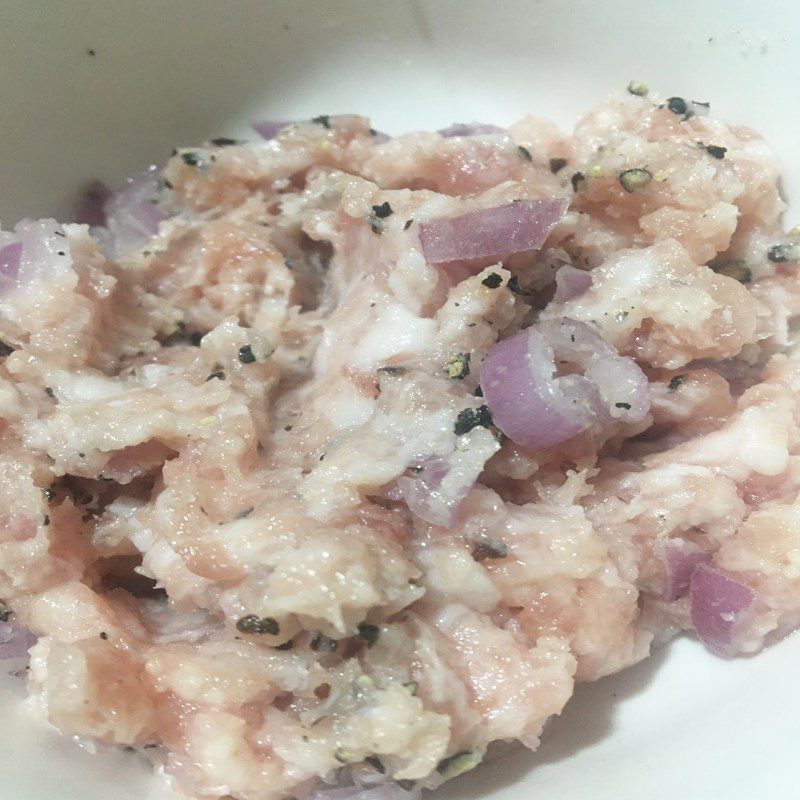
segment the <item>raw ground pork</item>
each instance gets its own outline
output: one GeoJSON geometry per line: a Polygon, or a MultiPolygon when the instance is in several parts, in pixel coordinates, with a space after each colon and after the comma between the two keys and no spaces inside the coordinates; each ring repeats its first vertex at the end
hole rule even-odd
{"type": "Polygon", "coordinates": [[[477,765],[492,740],[518,739],[535,749],[547,719],[561,711],[577,681],[595,680],[634,663],[684,628],[723,656],[755,652],[800,623],[800,362],[791,356],[800,304],[799,243],[780,228],[779,163],[756,132],[706,117],[703,104],[654,98],[637,86],[588,113],[571,136],[530,115],[506,130],[474,125],[387,138],[358,116],[319,117],[248,143],[220,140],[177,152],[160,173],[149,171],[107,199],[96,191],[89,225],[26,220],[0,236],[0,588],[7,650],[33,632],[28,679],[31,708],[67,734],[140,749],[187,796],[269,800],[286,796],[401,800],[477,765]],[[526,376],[535,341],[547,355],[544,385],[563,387],[544,411],[510,404],[502,376],[526,376]],[[514,230],[473,232],[505,206],[520,214],[545,206],[555,214],[543,247],[519,244],[514,230]],[[633,382],[634,402],[607,404],[596,358],[633,382]],[[578,388],[587,401],[570,416],[562,407],[578,388]],[[519,361],[489,366],[516,347],[519,361]],[[540,343],[562,335],[554,351],[540,343]]]}

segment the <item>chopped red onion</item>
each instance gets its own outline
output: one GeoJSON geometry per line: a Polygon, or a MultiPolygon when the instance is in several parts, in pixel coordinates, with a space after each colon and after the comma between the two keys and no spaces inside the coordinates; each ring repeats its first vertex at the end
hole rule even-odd
{"type": "Polygon", "coordinates": [[[513,441],[528,447],[547,448],[571,438],[596,422],[612,419],[628,423],[640,422],[649,411],[650,401],[648,379],[633,360],[622,356],[591,327],[581,322],[563,318],[542,322],[494,345],[488,352],[481,369],[480,382],[486,403],[497,426],[513,441]],[[556,363],[566,362],[582,368],[584,374],[556,375],[556,363]]]}
{"type": "Polygon", "coordinates": [[[128,179],[124,187],[113,194],[105,205],[108,235],[104,237],[106,247],[112,257],[117,257],[139,249],[157,233],[161,222],[166,218],[157,205],[159,192],[158,167],[152,164],[146,171],[137,176],[128,179]]]}
{"type": "MultiPolygon", "coordinates": [[[[0,299],[9,298],[19,291],[31,288],[40,281],[51,281],[72,271],[72,263],[68,241],[65,232],[55,220],[49,219],[34,220],[24,219],[16,225],[13,233],[0,233],[0,241],[8,242],[0,250],[0,299]]],[[[4,304],[3,313],[16,321],[19,310],[4,304]]]]}
{"type": "Polygon", "coordinates": [[[412,513],[429,523],[451,529],[456,521],[459,508],[481,473],[487,460],[500,448],[494,435],[485,427],[477,427],[457,439],[454,449],[448,456],[431,456],[418,463],[419,472],[412,471],[413,477],[405,476],[398,478],[397,484],[402,496],[412,513]]]}
{"type": "Polygon", "coordinates": [[[36,638],[29,630],[13,622],[4,622],[0,621],[0,661],[9,661],[27,658],[29,649],[35,644],[36,638]]]}
{"type": "Polygon", "coordinates": [[[555,225],[563,217],[569,201],[560,199],[518,201],[500,206],[470,212],[457,217],[443,217],[419,224],[419,236],[425,258],[430,263],[442,263],[490,257],[499,257],[540,248],[555,225]]]}
{"type": "Polygon", "coordinates": [[[691,619],[698,637],[711,649],[722,655],[734,655],[733,636],[735,625],[755,603],[755,592],[737,580],[731,573],[707,564],[702,564],[694,570],[690,584],[691,619]]]}
{"type": "Polygon", "coordinates": [[[74,221],[94,227],[106,226],[106,204],[112,196],[112,192],[106,184],[96,179],[86,187],[77,201],[74,212],[74,221]]]}
{"type": "Polygon", "coordinates": [[[591,286],[592,282],[590,274],[586,271],[577,269],[569,265],[564,265],[556,273],[555,279],[556,283],[556,290],[551,302],[562,303],[582,294],[591,286]]]}
{"type": "Polygon", "coordinates": [[[402,498],[413,513],[431,524],[449,527],[454,521],[458,504],[466,495],[471,487],[467,486],[460,497],[445,499],[437,492],[449,470],[449,466],[446,460],[440,457],[429,457],[414,467],[413,477],[398,477],[397,484],[402,498]]]}
{"type": "Polygon", "coordinates": [[[664,599],[668,601],[675,601],[684,594],[689,587],[692,576],[698,567],[709,562],[711,558],[711,554],[692,542],[680,538],[666,541],[662,552],[666,573],[663,594],[664,599]]]}
{"type": "Polygon", "coordinates": [[[265,120],[259,122],[253,123],[252,126],[257,133],[263,138],[267,140],[273,139],[281,130],[298,122],[293,120],[287,121],[265,120]]]}
{"type": "Polygon", "coordinates": [[[21,242],[12,242],[0,248],[0,286],[5,284],[12,285],[16,282],[22,256],[23,246],[21,242]]]}
{"type": "Polygon", "coordinates": [[[500,134],[505,134],[507,130],[494,125],[474,122],[472,123],[454,123],[450,126],[437,131],[443,138],[500,134]]]}

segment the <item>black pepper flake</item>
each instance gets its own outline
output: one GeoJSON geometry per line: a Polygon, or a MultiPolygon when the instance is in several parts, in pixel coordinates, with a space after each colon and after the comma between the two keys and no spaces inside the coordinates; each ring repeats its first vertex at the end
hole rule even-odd
{"type": "Polygon", "coordinates": [[[652,180],[652,174],[646,168],[631,168],[623,171],[619,173],[618,178],[619,182],[624,190],[629,193],[633,193],[637,190],[645,188],[652,180]]]}
{"type": "Polygon", "coordinates": [[[249,364],[255,362],[256,358],[252,351],[252,348],[250,344],[241,346],[238,352],[238,357],[241,363],[245,364],[249,364]]]}
{"type": "Polygon", "coordinates": [[[186,164],[190,166],[197,166],[199,163],[199,158],[197,152],[185,152],[180,155],[182,161],[186,164]]]}
{"type": "Polygon", "coordinates": [[[727,151],[727,148],[721,146],[711,145],[707,145],[705,148],[709,155],[716,159],[723,159],[727,151]]]}
{"type": "Polygon", "coordinates": [[[800,243],[796,243],[780,244],[776,245],[769,249],[767,253],[767,257],[771,262],[776,263],[796,262],[800,260],[800,243]]]}
{"type": "Polygon", "coordinates": [[[501,285],[503,280],[501,275],[495,272],[493,272],[488,275],[481,281],[482,285],[483,285],[491,289],[497,288],[501,285]]]}
{"type": "Polygon", "coordinates": [[[519,284],[519,279],[517,275],[513,275],[509,280],[507,284],[508,289],[516,294],[523,296],[530,296],[534,293],[528,290],[522,289],[519,284]]]}
{"type": "Polygon", "coordinates": [[[46,395],[52,398],[54,398],[55,397],[53,389],[50,387],[44,387],[44,391],[46,395]]]}
{"type": "Polygon", "coordinates": [[[687,103],[683,98],[677,97],[672,97],[667,99],[667,108],[674,114],[685,117],[689,108],[687,103]]]}
{"type": "Polygon", "coordinates": [[[285,651],[291,650],[294,646],[294,643],[291,639],[275,647],[276,650],[285,651]]]}
{"type": "Polygon", "coordinates": [[[386,768],[378,757],[374,756],[368,756],[364,758],[364,762],[370,766],[372,766],[375,770],[381,774],[385,774],[386,768]]]}
{"type": "Polygon", "coordinates": [[[493,421],[490,411],[486,405],[482,405],[475,409],[467,408],[459,412],[454,428],[455,435],[464,435],[476,427],[480,426],[487,427],[491,425],[493,421]]]}
{"type": "Polygon", "coordinates": [[[387,201],[379,205],[373,205],[372,209],[376,217],[380,219],[384,219],[392,215],[393,211],[388,201],[387,201]]]}
{"type": "Polygon", "coordinates": [[[520,155],[524,160],[528,161],[532,161],[532,156],[530,152],[526,147],[522,146],[518,146],[518,151],[520,155]]]}
{"type": "Polygon", "coordinates": [[[436,768],[437,772],[448,778],[454,777],[462,773],[475,766],[478,762],[475,755],[469,751],[461,751],[440,761],[436,768]]]}
{"type": "Polygon", "coordinates": [[[236,624],[236,629],[241,632],[258,635],[266,634],[273,635],[277,635],[280,630],[279,622],[271,617],[260,617],[254,614],[250,614],[239,619],[236,624]]]}
{"type": "MultiPolygon", "coordinates": [[[[173,189],[173,184],[167,179],[163,179],[163,184],[165,188],[169,190],[173,189]]],[[[144,251],[143,252],[144,255],[149,255],[149,253],[144,251]]]]}
{"type": "Polygon", "coordinates": [[[290,425],[286,425],[285,427],[284,425],[284,431],[288,432],[292,430],[294,426],[290,425]]]}
{"type": "Polygon", "coordinates": [[[96,51],[94,49],[90,48],[87,50],[87,54],[92,57],[93,57],[96,55],[96,51]]]}
{"type": "Polygon", "coordinates": [[[368,647],[372,647],[377,641],[380,635],[380,628],[375,625],[367,623],[360,623],[358,626],[358,637],[366,643],[368,647]]]}
{"type": "Polygon", "coordinates": [[[4,358],[10,355],[15,352],[15,348],[4,341],[0,340],[0,358],[4,358]]]}
{"type": "Polygon", "coordinates": [[[568,160],[564,158],[556,157],[558,158],[551,158],[549,161],[549,166],[550,170],[554,175],[566,166],[568,162],[568,160]]]}
{"type": "Polygon", "coordinates": [[[211,140],[211,144],[215,146],[222,147],[234,145],[239,144],[238,140],[232,138],[226,137],[218,137],[211,140]]]}
{"type": "Polygon", "coordinates": [[[673,376],[669,382],[667,388],[667,392],[675,392],[679,387],[686,379],[686,375],[680,374],[679,375],[673,376]]]}
{"type": "Polygon", "coordinates": [[[0,602],[0,621],[6,622],[11,618],[12,612],[5,604],[1,599],[0,602]]]}
{"type": "Polygon", "coordinates": [[[247,518],[254,511],[254,507],[250,506],[242,511],[238,514],[237,513],[236,519],[239,520],[247,518]]]}
{"type": "Polygon", "coordinates": [[[56,253],[60,256],[64,256],[66,255],[65,251],[61,250],[60,250],[56,253]]]}
{"type": "Polygon", "coordinates": [[[102,640],[106,640],[110,637],[108,637],[108,633],[104,631],[101,631],[99,635],[102,640]]]}
{"type": "Polygon", "coordinates": [[[85,453],[81,452],[79,452],[78,455],[81,458],[86,458],[85,453]]]}
{"type": "Polygon", "coordinates": [[[283,256],[284,263],[288,270],[289,269],[293,269],[293,262],[292,258],[287,255],[283,256]]]}
{"type": "Polygon", "coordinates": [[[413,223],[413,219],[409,219],[404,223],[403,230],[408,230],[413,223]]]}
{"type": "Polygon", "coordinates": [[[330,115],[321,115],[316,117],[312,118],[311,122],[322,125],[325,129],[330,129],[330,115]]]}
{"type": "Polygon", "coordinates": [[[615,402],[615,407],[621,409],[630,410],[632,406],[631,405],[630,403],[626,402],[617,402],[616,404],[615,402]]]}
{"type": "Polygon", "coordinates": [[[334,652],[338,647],[338,642],[332,638],[328,637],[321,633],[317,633],[311,641],[310,646],[313,651],[327,653],[334,652]]]}
{"type": "Polygon", "coordinates": [[[225,377],[224,371],[219,370],[212,373],[206,378],[206,382],[216,378],[224,381],[225,377]]]}
{"type": "Polygon", "coordinates": [[[448,377],[454,379],[462,380],[470,374],[470,369],[471,353],[459,353],[450,358],[444,366],[444,370],[448,377]]]}
{"type": "Polygon", "coordinates": [[[50,524],[50,519],[49,515],[45,515],[43,521],[43,525],[45,526],[49,526],[50,524]]]}
{"type": "Polygon", "coordinates": [[[413,791],[417,782],[409,779],[400,779],[395,781],[397,786],[404,791],[409,792],[413,791]]]}
{"type": "Polygon", "coordinates": [[[504,543],[497,541],[478,542],[473,548],[471,553],[474,560],[478,562],[491,559],[501,559],[507,557],[508,553],[508,548],[504,543]]]}
{"type": "Polygon", "coordinates": [[[575,172],[570,179],[573,191],[577,192],[579,183],[585,180],[585,175],[581,172],[575,172]]]}
{"type": "Polygon", "coordinates": [[[418,474],[424,471],[425,467],[421,465],[413,465],[409,467],[409,471],[413,473],[418,474]]]}

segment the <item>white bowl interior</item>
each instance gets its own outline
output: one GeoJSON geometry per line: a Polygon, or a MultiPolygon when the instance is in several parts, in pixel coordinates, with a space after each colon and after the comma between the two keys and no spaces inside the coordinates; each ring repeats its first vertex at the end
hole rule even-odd
{"type": "MultiPolygon", "coordinates": [[[[33,0],[5,0],[0,31],[0,99],[3,148],[0,158],[0,217],[7,226],[23,216],[68,215],[77,188],[94,176],[113,182],[167,156],[173,147],[213,136],[245,134],[248,121],[262,117],[293,119],[352,110],[372,116],[375,127],[394,133],[476,119],[503,124],[531,111],[569,128],[582,111],[635,77],[662,93],[712,101],[712,114],[759,128],[785,162],[787,196],[800,195],[800,150],[795,146],[800,120],[796,83],[800,57],[790,34],[800,25],[800,8],[787,0],[763,5],[717,0],[655,4],[620,0],[600,4],[589,0],[404,0],[273,2],[266,0],[71,0],[70,4],[33,0]]],[[[727,663],[708,654],[694,642],[680,640],[644,664],[592,686],[581,686],[562,717],[549,727],[538,754],[519,753],[455,781],[439,794],[443,800],[484,797],[500,800],[539,795],[568,800],[707,798],[791,797],[797,792],[793,766],[800,721],[792,712],[800,702],[792,667],[800,658],[800,635],[755,658],[727,663]]],[[[136,756],[114,753],[92,756],[27,719],[13,698],[20,688],[5,680],[0,689],[0,735],[4,743],[2,798],[6,800],[137,799],[166,797],[136,756]]]]}

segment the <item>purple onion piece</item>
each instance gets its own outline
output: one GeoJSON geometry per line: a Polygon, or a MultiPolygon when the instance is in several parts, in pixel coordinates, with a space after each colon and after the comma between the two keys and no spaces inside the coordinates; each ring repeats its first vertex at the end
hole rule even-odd
{"type": "Polygon", "coordinates": [[[251,124],[254,129],[263,139],[268,140],[272,139],[283,129],[298,122],[291,120],[287,121],[265,120],[251,124]]]}
{"type": "Polygon", "coordinates": [[[152,164],[146,171],[127,180],[126,184],[109,198],[105,205],[108,234],[106,238],[107,249],[112,257],[117,257],[142,248],[158,231],[160,223],[166,218],[157,205],[159,194],[159,168],[152,164]]]}
{"type": "Polygon", "coordinates": [[[6,245],[0,249],[0,281],[5,282],[12,283],[16,281],[19,270],[23,249],[22,242],[13,242],[6,245]]]}
{"type": "Polygon", "coordinates": [[[472,123],[454,123],[450,126],[437,131],[441,136],[445,138],[486,135],[503,134],[507,133],[506,129],[490,124],[486,124],[474,122],[472,123]]]}
{"type": "Polygon", "coordinates": [[[486,403],[496,424],[504,434],[520,445],[542,449],[566,441],[597,422],[613,419],[628,423],[640,422],[650,409],[649,381],[633,359],[621,356],[591,327],[578,321],[562,318],[543,322],[498,343],[489,350],[481,368],[480,382],[486,403]],[[556,364],[569,363],[583,369],[583,374],[556,375],[556,364]]]}
{"type": "MultiPolygon", "coordinates": [[[[14,233],[0,234],[7,243],[0,250],[0,297],[6,297],[28,289],[39,281],[51,281],[71,271],[72,263],[68,242],[64,230],[54,219],[23,219],[15,226],[14,233]]],[[[9,307],[3,312],[16,319],[15,312],[9,307]]]]}
{"type": "Polygon", "coordinates": [[[705,551],[693,542],[681,539],[671,539],[665,542],[662,554],[665,567],[665,580],[663,596],[666,601],[675,601],[686,592],[690,585],[691,579],[695,571],[700,565],[708,563],[711,559],[711,553],[705,551]]]}
{"type": "Polygon", "coordinates": [[[106,184],[99,180],[95,180],[87,186],[81,194],[75,206],[74,213],[74,221],[94,227],[106,226],[106,205],[112,196],[112,191],[106,184]]]}
{"type": "Polygon", "coordinates": [[[499,448],[497,438],[485,427],[479,426],[454,439],[452,452],[446,455],[439,454],[422,460],[418,466],[422,470],[412,472],[413,477],[405,476],[398,478],[397,484],[401,494],[412,513],[431,524],[451,528],[455,525],[459,509],[483,470],[486,462],[499,448]]]}
{"type": "Polygon", "coordinates": [[[721,655],[733,655],[735,650],[733,643],[734,626],[754,605],[756,597],[754,591],[739,581],[730,573],[708,564],[702,564],[694,570],[690,583],[691,619],[698,637],[711,649],[721,655]]]}
{"type": "Polygon", "coordinates": [[[577,269],[569,265],[565,265],[558,270],[555,277],[556,285],[556,290],[551,302],[562,303],[582,294],[591,286],[592,282],[590,274],[586,271],[577,269]]]}
{"type": "Polygon", "coordinates": [[[420,223],[419,236],[423,252],[427,261],[434,264],[490,257],[498,257],[539,249],[553,228],[564,215],[569,201],[561,199],[519,201],[500,206],[470,212],[457,217],[446,217],[420,223]]]}
{"type": "Polygon", "coordinates": [[[29,649],[36,643],[36,637],[27,629],[13,622],[4,622],[0,621],[0,661],[9,661],[13,659],[19,659],[27,657],[29,649]]]}
{"type": "Polygon", "coordinates": [[[446,460],[436,455],[423,460],[417,467],[420,471],[409,477],[404,476],[397,479],[397,484],[403,499],[412,513],[431,524],[449,527],[453,524],[457,511],[457,505],[468,493],[470,486],[466,486],[460,496],[451,498],[442,497],[439,491],[442,481],[449,471],[449,466],[446,460]]]}

